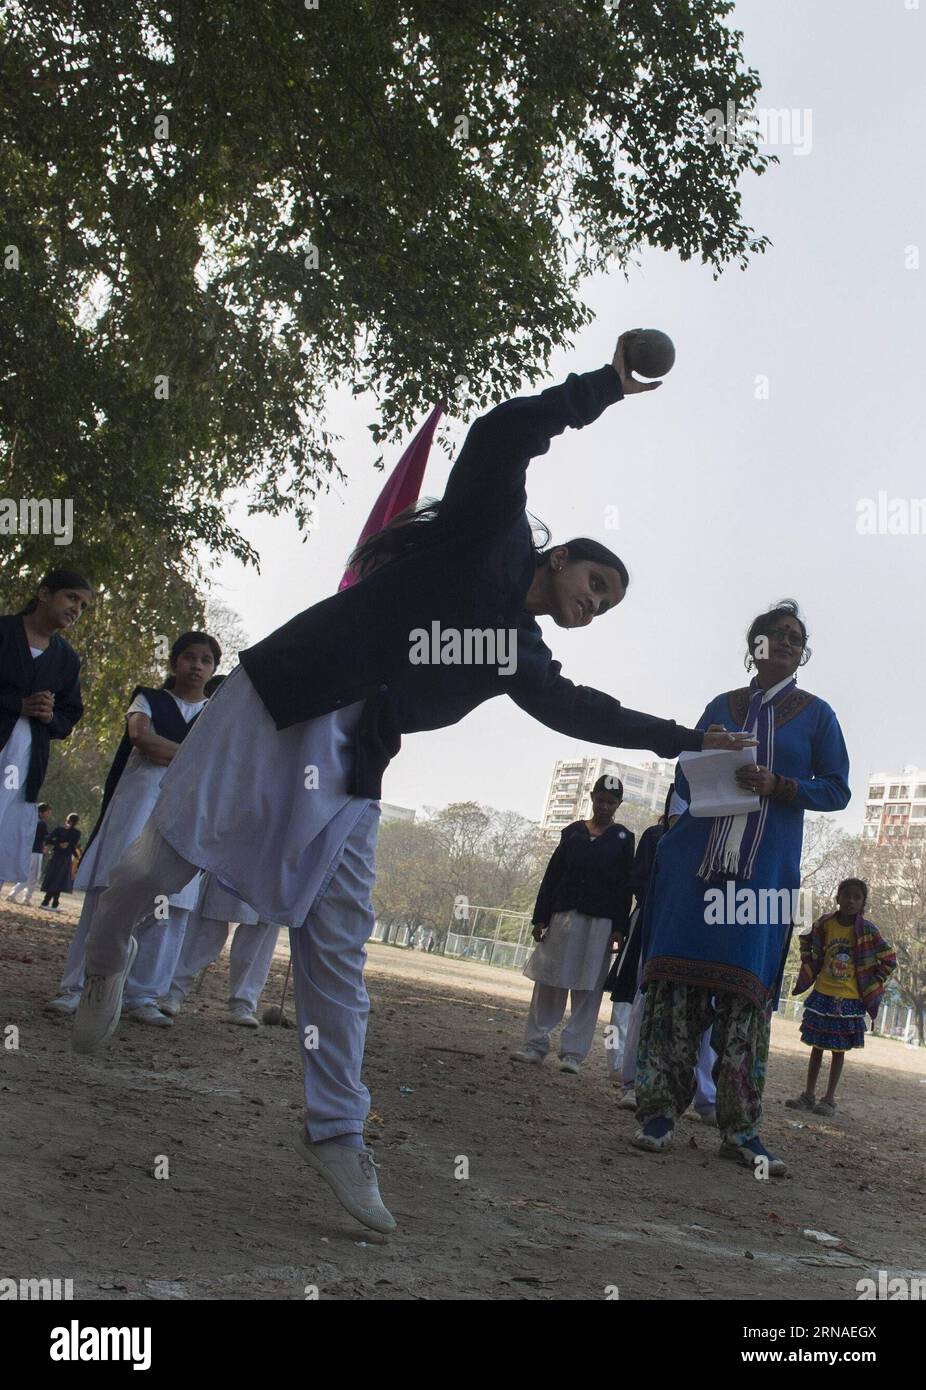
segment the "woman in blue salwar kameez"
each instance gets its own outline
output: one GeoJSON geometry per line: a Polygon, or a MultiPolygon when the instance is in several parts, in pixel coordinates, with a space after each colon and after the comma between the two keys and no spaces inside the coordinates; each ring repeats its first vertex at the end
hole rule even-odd
{"type": "MultiPolygon", "coordinates": [[[[687,811],[661,839],[646,908],[643,979],[646,997],[638,1054],[636,1091],[641,1128],[632,1142],[647,1151],[662,1151],[672,1140],[675,1122],[691,1102],[694,1065],[702,1032],[712,1022],[718,1123],[722,1133],[721,1154],[780,1176],[786,1168],[758,1139],[771,1023],[793,925],[793,909],[799,888],[804,813],[840,811],[850,800],[847,751],[837,719],[827,702],[796,687],[795,671],[809,659],[806,628],[793,602],[785,601],[753,621],[748,634],[747,668],[757,671],[749,687],[720,694],[707,707],[697,727],[754,731],[758,740],[756,765],[746,764],[737,774],[738,785],[759,795],[760,810],[747,816],[696,819],[687,811]]],[[[680,795],[689,800],[688,785],[680,769],[676,777],[680,795]]]]}

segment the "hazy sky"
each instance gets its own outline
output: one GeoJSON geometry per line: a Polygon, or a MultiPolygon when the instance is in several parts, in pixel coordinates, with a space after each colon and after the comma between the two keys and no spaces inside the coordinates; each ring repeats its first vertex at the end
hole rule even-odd
{"type": "MultiPolygon", "coordinates": [[[[529,505],[560,541],[581,533],[602,538],[628,563],[633,583],[622,607],[585,630],[569,632],[541,619],[549,645],[570,678],[605,689],[630,706],[693,724],[712,695],[744,683],[744,635],[750,619],[780,597],[795,597],[806,615],[814,654],[798,681],[834,705],[852,761],[853,802],[837,819],[849,830],[861,828],[868,773],[926,761],[926,534],[860,535],[856,526],[861,500],[924,498],[924,270],[909,267],[926,252],[923,139],[926,128],[926,11],[895,0],[745,0],[735,8],[749,61],[762,75],[761,107],[796,111],[796,142],[775,148],[781,164],[743,183],[745,219],[774,243],[745,273],[732,268],[716,283],[706,269],[649,251],[636,271],[599,277],[586,287],[596,321],[551,364],[547,385],[609,361],[618,332],[636,326],[662,327],[677,343],[678,363],[659,391],[615,405],[587,430],[563,434],[529,473],[529,505]]],[[[291,520],[240,517],[240,525],[262,556],[261,575],[230,562],[216,570],[220,595],[240,613],[253,641],[331,591],[384,479],[366,429],[373,406],[341,392],[332,405],[331,424],[343,437],[338,458],[350,481],[320,501],[318,529],[302,544],[291,520]]],[[[485,704],[452,729],[407,737],[384,782],[385,799],[415,807],[471,798],[539,819],[554,758],[598,751],[544,729],[503,698],[485,704]]],[[[449,458],[434,446],[423,492],[439,496],[449,469],[449,458]]],[[[460,441],[466,424],[455,420],[449,437],[460,441]]]]}

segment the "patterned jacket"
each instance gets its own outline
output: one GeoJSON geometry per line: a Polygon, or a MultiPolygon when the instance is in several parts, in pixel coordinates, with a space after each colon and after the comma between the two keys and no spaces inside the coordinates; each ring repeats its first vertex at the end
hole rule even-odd
{"type": "MultiPolygon", "coordinates": [[[[859,913],[854,924],[854,945],[853,950],[856,982],[865,1011],[875,1020],[882,999],[885,983],[897,965],[895,953],[874,924],[859,913]]],[[[802,934],[799,938],[801,965],[792,993],[799,994],[807,990],[814,982],[823,964],[825,948],[825,924],[836,916],[835,911],[818,918],[809,932],[802,934]]]]}

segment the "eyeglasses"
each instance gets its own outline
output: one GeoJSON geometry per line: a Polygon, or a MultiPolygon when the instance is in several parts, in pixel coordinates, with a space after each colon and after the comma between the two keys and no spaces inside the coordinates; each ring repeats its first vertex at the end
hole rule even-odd
{"type": "Polygon", "coordinates": [[[766,633],[758,635],[755,641],[760,641],[762,637],[783,641],[796,648],[802,649],[805,645],[805,639],[801,634],[791,629],[779,628],[769,629],[766,633]]]}

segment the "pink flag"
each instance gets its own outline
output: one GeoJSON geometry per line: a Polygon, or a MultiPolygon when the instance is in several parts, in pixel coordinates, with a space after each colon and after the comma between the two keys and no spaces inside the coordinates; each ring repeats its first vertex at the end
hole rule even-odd
{"type": "MultiPolygon", "coordinates": [[[[401,457],[383,488],[358,539],[358,545],[369,536],[382,530],[394,517],[418,500],[423,476],[436,426],[443,413],[443,407],[437,406],[432,411],[401,457]]],[[[349,567],[345,572],[338,587],[340,591],[354,584],[358,577],[349,567]]]]}

